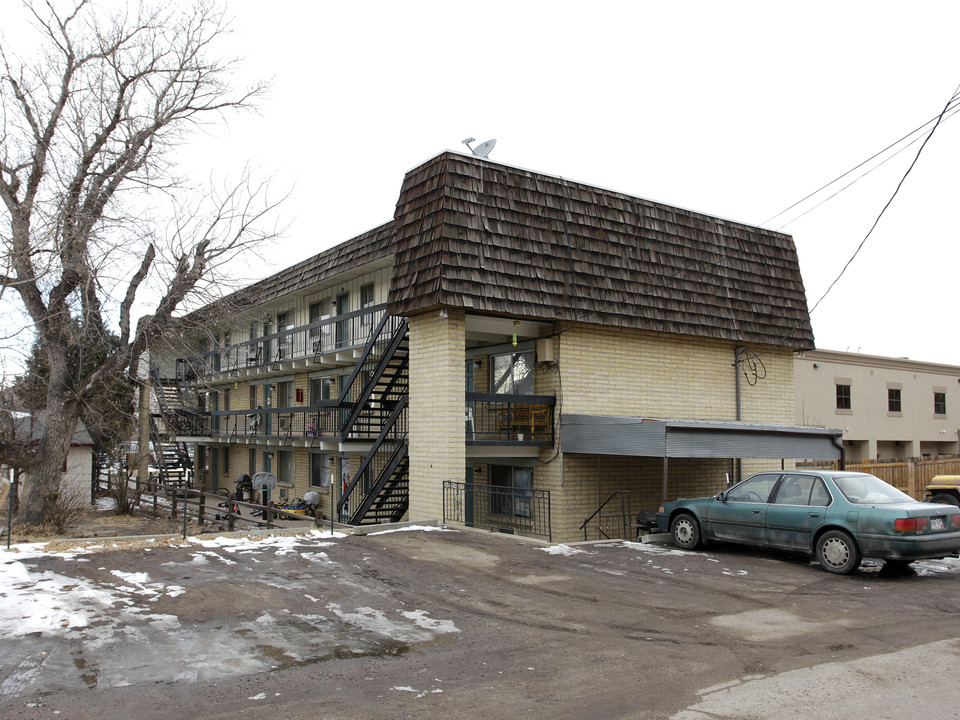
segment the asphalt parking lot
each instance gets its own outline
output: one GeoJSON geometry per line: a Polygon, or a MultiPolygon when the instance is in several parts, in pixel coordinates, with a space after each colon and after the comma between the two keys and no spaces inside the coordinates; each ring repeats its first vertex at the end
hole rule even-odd
{"type": "Polygon", "coordinates": [[[57,554],[0,553],[0,716],[7,718],[131,718],[658,718],[960,717],[957,683],[938,684],[932,694],[928,680],[960,660],[960,559],[922,562],[910,573],[890,576],[875,564],[846,577],[830,575],[804,559],[766,555],[726,545],[686,554],[666,545],[616,542],[558,547],[479,531],[434,529],[361,536],[317,535],[260,539],[204,539],[202,544],[57,554]]]}

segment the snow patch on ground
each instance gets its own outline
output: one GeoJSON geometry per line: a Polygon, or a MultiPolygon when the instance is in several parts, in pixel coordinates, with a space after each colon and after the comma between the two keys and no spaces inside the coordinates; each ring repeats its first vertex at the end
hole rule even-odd
{"type": "Polygon", "coordinates": [[[460,632],[452,621],[442,620],[430,618],[428,612],[421,610],[413,611],[401,611],[401,615],[411,620],[419,627],[436,632],[445,633],[453,633],[460,632]]]}
{"type": "Polygon", "coordinates": [[[666,546],[655,543],[643,543],[628,541],[623,541],[623,546],[632,550],[637,550],[651,555],[672,556],[689,556],[689,552],[666,546]]]}
{"type": "Polygon", "coordinates": [[[586,552],[578,548],[576,548],[563,544],[559,544],[539,549],[549,555],[570,556],[586,552]]]}
{"type": "Polygon", "coordinates": [[[917,561],[911,565],[917,574],[923,576],[928,576],[937,575],[945,573],[960,573],[960,558],[945,558],[938,560],[929,560],[917,561]]]}
{"type": "Polygon", "coordinates": [[[433,526],[428,526],[412,525],[399,528],[390,529],[377,532],[367,533],[368,536],[373,536],[382,535],[400,532],[420,531],[427,532],[458,532],[458,531],[450,528],[433,526]]]}

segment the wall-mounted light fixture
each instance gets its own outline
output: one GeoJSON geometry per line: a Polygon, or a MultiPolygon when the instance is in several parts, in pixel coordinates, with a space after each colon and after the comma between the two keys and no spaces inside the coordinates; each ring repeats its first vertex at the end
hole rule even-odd
{"type": "Polygon", "coordinates": [[[515,331],[512,335],[512,345],[517,347],[518,342],[517,329],[520,325],[519,321],[514,320],[515,331]]]}
{"type": "Polygon", "coordinates": [[[448,314],[446,308],[442,308],[439,312],[439,317],[442,319],[446,319],[448,318],[448,314]]]}
{"type": "Polygon", "coordinates": [[[820,364],[818,363],[814,363],[813,366],[814,369],[818,369],[820,366],[820,364]]]}
{"type": "Polygon", "coordinates": [[[480,359],[475,359],[473,363],[473,365],[474,369],[478,369],[481,367],[482,363],[480,359]]]}

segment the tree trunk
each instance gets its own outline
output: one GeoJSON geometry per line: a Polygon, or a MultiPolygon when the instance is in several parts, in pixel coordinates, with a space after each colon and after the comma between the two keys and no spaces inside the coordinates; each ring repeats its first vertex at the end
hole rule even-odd
{"type": "Polygon", "coordinates": [[[77,423],[77,411],[62,403],[50,403],[45,411],[43,433],[41,439],[36,464],[32,466],[23,484],[23,494],[17,519],[28,525],[40,525],[56,505],[59,497],[63,470],[77,423]]]}

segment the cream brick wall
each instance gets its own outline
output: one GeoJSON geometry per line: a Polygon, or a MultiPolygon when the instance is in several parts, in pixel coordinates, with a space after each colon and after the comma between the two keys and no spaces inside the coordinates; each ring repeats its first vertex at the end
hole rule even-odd
{"type": "MultiPolygon", "coordinates": [[[[736,420],[735,343],[584,325],[565,332],[558,338],[558,372],[542,365],[537,376],[537,392],[562,396],[561,412],[574,414],[721,420],[736,420]]],[[[565,454],[552,460],[554,451],[541,453],[541,463],[534,471],[534,487],[551,491],[554,540],[561,541],[583,540],[583,531],[578,528],[615,490],[630,490],[631,513],[657,509],[663,497],[663,459],[657,458],[601,456],[565,454]]],[[[793,353],[784,349],[749,348],[757,353],[765,352],[754,366],[758,371],[741,381],[742,419],[747,422],[793,424],[793,353]]],[[[668,465],[667,498],[707,496],[724,488],[732,468],[729,459],[671,458],[668,465]]],[[[780,461],[743,461],[743,477],[763,469],[779,468],[780,461]]],[[[605,512],[620,512],[609,505],[605,512]]],[[[594,521],[592,536],[598,537],[594,521]]]]}
{"type": "MultiPolygon", "coordinates": [[[[557,363],[536,365],[535,393],[558,396],[557,412],[586,414],[734,420],[736,415],[734,343],[581,325],[554,338],[557,363]]],[[[442,517],[442,485],[444,480],[465,480],[464,389],[464,313],[448,309],[448,319],[433,311],[410,319],[410,501],[409,520],[428,520],[442,517]]],[[[534,470],[534,488],[551,491],[554,540],[570,541],[584,538],[579,526],[615,489],[631,490],[631,512],[658,507],[662,496],[662,459],[561,455],[553,448],[542,449],[540,463],[534,470]]],[[[778,349],[761,356],[764,378],[742,384],[743,419],[747,421],[792,424],[794,409],[792,353],[778,349]]],[[[707,495],[722,489],[731,463],[727,460],[670,459],[668,493],[671,497],[707,495]]],[[[262,447],[233,443],[219,450],[230,455],[229,471],[221,474],[221,486],[232,488],[238,475],[249,471],[248,449],[256,447],[256,470],[262,470],[262,447]]],[[[310,489],[310,450],[295,447],[294,482],[288,489],[289,497],[302,497],[310,489]]],[[[231,389],[231,408],[246,409],[250,383],[243,381],[231,389]]],[[[779,461],[744,461],[744,475],[781,466],[779,461]]],[[[485,358],[474,380],[477,391],[486,389],[489,359],[485,358]]],[[[309,401],[309,374],[305,371],[296,374],[295,385],[309,401]]],[[[321,491],[321,508],[328,517],[331,512],[330,493],[321,491]]]]}
{"type": "Polygon", "coordinates": [[[463,482],[465,477],[464,386],[465,370],[464,312],[450,309],[447,318],[441,318],[438,312],[430,312],[410,318],[409,335],[410,358],[409,367],[409,487],[410,503],[408,518],[414,521],[442,518],[442,487],[445,480],[463,482]]]}
{"type": "MultiPolygon", "coordinates": [[[[551,491],[554,540],[560,542],[583,540],[585,536],[579,526],[616,490],[630,491],[630,512],[634,517],[640,510],[656,510],[661,502],[663,491],[663,460],[659,458],[575,455],[565,454],[561,461],[537,468],[535,472],[535,487],[551,491]]],[[[724,459],[697,459],[671,458],[668,467],[668,493],[671,498],[701,496],[716,493],[725,486],[725,474],[729,469],[729,461],[724,459]]],[[[614,499],[605,507],[603,515],[620,514],[620,499],[614,499]]],[[[588,526],[587,539],[599,539],[596,518],[588,526]]]]}
{"type": "MultiPolygon", "coordinates": [[[[736,420],[735,343],[723,341],[583,325],[560,334],[558,356],[563,378],[563,411],[568,413],[641,417],[736,420]]],[[[742,416],[745,421],[792,424],[794,416],[792,354],[788,349],[751,348],[755,353],[770,351],[760,358],[765,376],[751,385],[745,378],[741,383],[742,416]]]]}

